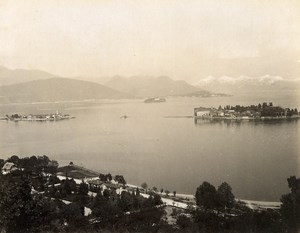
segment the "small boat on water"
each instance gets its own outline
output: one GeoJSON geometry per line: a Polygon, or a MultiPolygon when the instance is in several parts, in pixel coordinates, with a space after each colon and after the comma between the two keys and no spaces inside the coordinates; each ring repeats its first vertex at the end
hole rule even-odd
{"type": "Polygon", "coordinates": [[[152,97],[154,98],[149,98],[144,101],[144,103],[155,103],[166,102],[166,99],[164,98],[156,97],[152,97]]]}

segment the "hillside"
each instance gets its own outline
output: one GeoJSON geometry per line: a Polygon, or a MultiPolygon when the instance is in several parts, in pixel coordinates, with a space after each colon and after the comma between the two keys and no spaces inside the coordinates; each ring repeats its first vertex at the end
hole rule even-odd
{"type": "Polygon", "coordinates": [[[193,86],[184,81],[180,80],[175,81],[168,77],[162,76],[155,78],[153,78],[138,76],[127,78],[119,76],[115,76],[108,81],[105,85],[122,92],[129,93],[138,97],[143,98],[157,96],[183,96],[188,95],[192,93],[197,93],[198,96],[206,96],[210,93],[207,91],[205,91],[198,87],[193,86]]]}
{"type": "Polygon", "coordinates": [[[65,101],[75,101],[91,99],[120,99],[131,98],[131,95],[120,92],[96,83],[89,82],[71,79],[61,78],[50,78],[52,79],[41,80],[37,80],[24,83],[16,84],[5,86],[0,87],[0,103],[21,103],[42,102],[65,101]]]}
{"type": "Polygon", "coordinates": [[[95,177],[99,177],[100,172],[93,171],[89,169],[75,165],[72,164],[70,167],[70,165],[61,167],[58,168],[57,173],[59,175],[65,176],[67,173],[68,177],[69,177],[77,179],[91,178],[95,177]]]}
{"type": "Polygon", "coordinates": [[[55,77],[55,75],[39,70],[35,70],[17,69],[13,70],[0,66],[0,86],[10,85],[15,84],[22,83],[35,80],[48,79],[54,77],[55,77]]]}

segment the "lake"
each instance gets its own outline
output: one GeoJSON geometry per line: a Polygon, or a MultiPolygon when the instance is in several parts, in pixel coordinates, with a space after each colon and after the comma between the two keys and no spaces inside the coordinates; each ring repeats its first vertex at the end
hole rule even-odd
{"type": "Polygon", "coordinates": [[[206,121],[201,121],[195,124],[193,119],[188,117],[193,115],[193,108],[201,106],[216,107],[220,105],[251,104],[257,104],[264,101],[273,101],[274,105],[286,106],[300,109],[300,98],[295,97],[294,93],[284,93],[274,99],[274,93],[261,93],[263,95],[204,98],[168,98],[166,103],[145,104],[142,100],[60,103],[9,105],[0,105],[0,115],[15,113],[49,113],[58,110],[64,114],[70,114],[77,117],[75,119],[56,122],[0,122],[0,147],[1,157],[5,159],[14,154],[21,156],[46,155],[64,165],[72,161],[76,164],[104,173],[123,174],[128,183],[139,184],[145,181],[149,186],[167,189],[172,192],[194,194],[196,189],[203,181],[207,181],[218,187],[224,181],[230,184],[236,197],[246,199],[272,201],[278,201],[281,195],[288,192],[286,179],[292,175],[300,176],[300,121],[294,121],[225,123],[225,122],[210,123],[206,121]],[[119,118],[124,115],[128,115],[127,119],[119,118]]]}

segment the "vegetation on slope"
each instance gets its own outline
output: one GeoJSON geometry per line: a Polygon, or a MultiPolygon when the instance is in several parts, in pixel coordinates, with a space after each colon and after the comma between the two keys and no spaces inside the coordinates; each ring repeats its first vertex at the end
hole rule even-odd
{"type": "MultiPolygon", "coordinates": [[[[176,192],[173,192],[173,197],[169,196],[165,190],[165,198],[161,198],[163,190],[159,193],[157,188],[148,189],[148,185],[142,184],[147,194],[137,187],[127,186],[124,177],[120,175],[114,177],[110,174],[100,174],[96,182],[83,180],[79,182],[71,177],[57,177],[58,163],[45,156],[34,156],[22,158],[13,156],[6,160],[0,160],[0,166],[4,168],[0,178],[0,230],[7,233],[36,232],[136,232],[286,232],[297,233],[300,228],[300,179],[293,176],[287,179],[291,192],[281,197],[282,204],[280,210],[272,209],[261,210],[250,209],[243,203],[236,200],[229,184],[224,182],[217,188],[207,182],[203,182],[197,189],[195,195],[195,204],[182,209],[170,204],[166,207],[163,202],[166,198],[176,198],[176,192]],[[10,167],[9,171],[4,169],[10,167]]],[[[70,163],[69,170],[81,170],[75,165],[70,163]]],[[[92,171],[81,169],[82,173],[92,171]]],[[[62,172],[68,172],[65,167],[62,172]]]]}

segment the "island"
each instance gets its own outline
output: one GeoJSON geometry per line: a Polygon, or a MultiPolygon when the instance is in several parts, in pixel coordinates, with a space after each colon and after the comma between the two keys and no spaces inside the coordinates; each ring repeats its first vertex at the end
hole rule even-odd
{"type": "Polygon", "coordinates": [[[271,119],[269,120],[288,119],[296,119],[300,118],[300,115],[297,109],[284,108],[279,106],[273,106],[273,102],[267,103],[265,102],[261,104],[247,106],[237,105],[235,106],[227,105],[223,107],[219,105],[219,108],[212,108],[202,107],[194,108],[194,120],[200,119],[215,120],[266,120],[271,119]]]}
{"type": "Polygon", "coordinates": [[[17,114],[7,115],[5,117],[1,117],[0,120],[15,121],[15,122],[22,121],[56,121],[72,119],[76,118],[67,114],[65,114],[63,115],[63,114],[57,112],[53,114],[37,114],[21,115],[17,114]]]}
{"type": "Polygon", "coordinates": [[[166,102],[166,99],[164,98],[156,97],[152,97],[154,98],[149,98],[145,100],[144,99],[144,103],[157,103],[166,102]]]}

